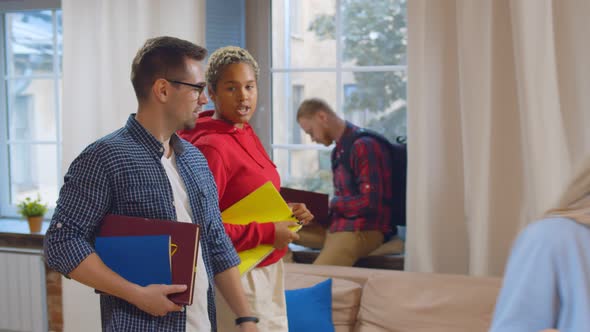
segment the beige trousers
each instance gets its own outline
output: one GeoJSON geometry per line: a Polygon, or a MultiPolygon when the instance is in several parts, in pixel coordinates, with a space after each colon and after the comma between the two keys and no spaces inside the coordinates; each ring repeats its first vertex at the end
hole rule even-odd
{"type": "MultiPolygon", "coordinates": [[[[288,325],[286,313],[285,291],[284,284],[284,268],[282,260],[277,262],[268,266],[253,269],[249,272],[241,277],[242,285],[254,315],[258,317],[260,321],[257,325],[260,332],[288,332],[288,325]]],[[[216,295],[217,321],[218,331],[223,332],[232,332],[237,331],[235,320],[236,316],[232,311],[220,292],[217,290],[216,295]]]]}
{"type": "Polygon", "coordinates": [[[378,231],[369,231],[337,232],[331,233],[321,226],[316,224],[312,224],[304,227],[298,232],[300,239],[294,242],[300,245],[317,249],[321,249],[320,253],[313,264],[324,265],[353,266],[356,261],[360,258],[366,256],[377,248],[383,243],[384,237],[382,232],[378,231]]]}

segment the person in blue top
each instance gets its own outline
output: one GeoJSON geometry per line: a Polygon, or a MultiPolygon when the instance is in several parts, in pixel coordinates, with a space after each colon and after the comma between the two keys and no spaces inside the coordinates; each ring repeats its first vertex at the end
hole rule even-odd
{"type": "Polygon", "coordinates": [[[562,195],[556,207],[548,211],[544,218],[526,227],[519,236],[515,243],[506,268],[503,285],[496,305],[491,332],[507,332],[540,331],[544,329],[557,329],[562,332],[590,331],[590,158],[589,158],[562,195]]]}

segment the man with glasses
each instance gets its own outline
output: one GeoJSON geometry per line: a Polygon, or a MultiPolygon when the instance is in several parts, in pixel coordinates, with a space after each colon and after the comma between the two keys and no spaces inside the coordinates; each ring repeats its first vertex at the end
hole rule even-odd
{"type": "Polygon", "coordinates": [[[65,177],[53,218],[45,238],[45,253],[48,265],[67,276],[110,295],[101,295],[102,328],[108,331],[216,331],[216,326],[213,282],[217,286],[240,319],[236,328],[241,331],[258,331],[242,288],[237,267],[239,259],[231,242],[226,235],[221,221],[215,184],[206,160],[198,150],[175,134],[177,130],[193,128],[201,106],[207,103],[207,97],[202,93],[205,87],[202,61],[206,55],[205,49],[186,41],[170,37],[159,37],[148,40],[138,52],[132,63],[131,79],[139,104],[137,114],[131,114],[125,126],[88,146],[72,163],[65,177]],[[198,223],[201,227],[201,237],[196,274],[193,305],[184,308],[173,303],[167,298],[168,294],[185,291],[185,285],[152,285],[141,287],[126,280],[108,268],[95,253],[93,246],[95,236],[105,215],[110,213],[124,215],[198,223]]]}
{"type": "Polygon", "coordinates": [[[193,88],[194,94],[194,100],[198,100],[206,87],[206,83],[202,82],[203,83],[193,84],[189,83],[175,80],[165,79],[169,82],[175,84],[184,85],[193,88]]]}

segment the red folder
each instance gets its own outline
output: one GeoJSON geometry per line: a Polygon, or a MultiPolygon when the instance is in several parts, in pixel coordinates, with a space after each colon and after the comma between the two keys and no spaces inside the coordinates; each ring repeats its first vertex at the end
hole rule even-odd
{"type": "Polygon", "coordinates": [[[173,246],[175,245],[175,252],[173,249],[172,262],[172,280],[173,284],[183,284],[187,285],[187,290],[181,293],[170,294],[169,299],[179,305],[191,305],[193,301],[193,293],[198,253],[198,245],[200,234],[199,226],[192,223],[124,216],[109,214],[103,219],[98,236],[127,236],[150,235],[170,235],[173,246]]]}
{"type": "Polygon", "coordinates": [[[329,225],[329,197],[327,194],[295,189],[285,187],[281,187],[280,193],[284,200],[289,203],[305,203],[307,207],[314,216],[314,222],[324,225],[329,225]]]}

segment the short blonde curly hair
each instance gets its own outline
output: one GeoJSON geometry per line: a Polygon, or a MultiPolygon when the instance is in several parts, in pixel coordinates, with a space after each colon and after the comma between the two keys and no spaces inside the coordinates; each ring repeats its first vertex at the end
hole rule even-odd
{"type": "Polygon", "coordinates": [[[207,83],[212,90],[216,92],[217,84],[225,67],[232,64],[245,63],[251,66],[255,74],[256,81],[258,81],[259,73],[259,67],[256,61],[248,51],[240,47],[234,46],[227,46],[218,49],[212,53],[209,59],[205,75],[207,83]]]}

